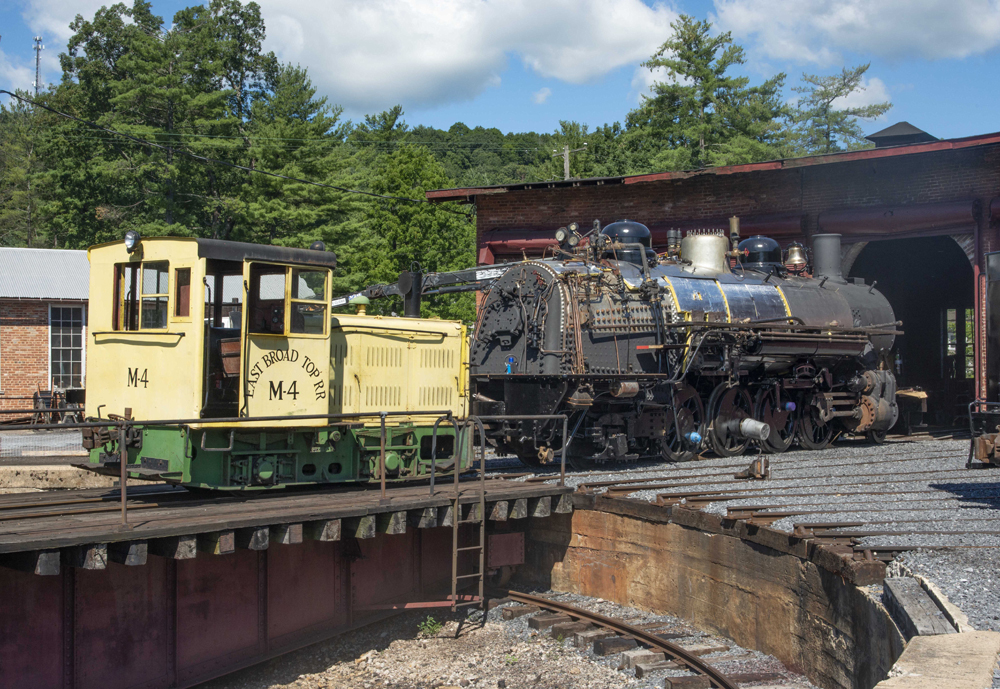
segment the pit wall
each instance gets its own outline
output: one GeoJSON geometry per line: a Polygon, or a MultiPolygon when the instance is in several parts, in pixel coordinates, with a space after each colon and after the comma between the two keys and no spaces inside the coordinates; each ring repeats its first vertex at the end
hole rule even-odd
{"type": "Polygon", "coordinates": [[[885,677],[906,643],[882,605],[842,572],[836,573],[805,558],[734,536],[672,523],[594,509],[578,509],[571,514],[533,522],[527,536],[527,563],[517,575],[527,583],[609,600],[624,605],[682,617],[703,630],[730,638],[744,647],[771,654],[824,689],[869,689],[885,677]]]}

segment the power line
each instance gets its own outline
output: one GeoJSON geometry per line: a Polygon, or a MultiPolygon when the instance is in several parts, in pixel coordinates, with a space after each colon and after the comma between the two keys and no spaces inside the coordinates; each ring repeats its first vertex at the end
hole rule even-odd
{"type": "Polygon", "coordinates": [[[447,212],[465,217],[471,217],[468,213],[453,210],[427,200],[381,194],[322,183],[255,168],[248,167],[227,161],[202,156],[185,150],[153,142],[105,127],[93,122],[62,112],[51,107],[6,90],[0,89],[0,93],[16,98],[21,101],[41,108],[62,117],[151,148],[179,154],[207,164],[216,164],[232,168],[318,187],[331,189],[345,193],[352,193],[376,198],[414,203],[423,203],[447,212]]]}

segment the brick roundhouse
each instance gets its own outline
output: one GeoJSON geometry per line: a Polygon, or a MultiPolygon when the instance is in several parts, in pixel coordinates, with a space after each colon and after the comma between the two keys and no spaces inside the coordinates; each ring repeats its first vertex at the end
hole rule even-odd
{"type": "Polygon", "coordinates": [[[650,226],[655,248],[665,249],[667,229],[728,228],[728,217],[740,216],[743,237],[760,234],[772,237],[784,245],[796,240],[810,246],[812,234],[833,232],[843,235],[843,275],[874,281],[891,302],[906,334],[897,341],[897,367],[901,384],[926,389],[934,418],[943,424],[955,421],[974,394],[996,400],[1000,365],[986,354],[986,253],[1000,249],[1000,133],[940,141],[905,122],[870,137],[877,147],[864,150],[692,171],[429,191],[429,200],[467,202],[476,206],[479,264],[490,264],[539,256],[553,242],[554,229],[576,220],[585,232],[596,218],[603,224],[627,218],[650,226]]]}

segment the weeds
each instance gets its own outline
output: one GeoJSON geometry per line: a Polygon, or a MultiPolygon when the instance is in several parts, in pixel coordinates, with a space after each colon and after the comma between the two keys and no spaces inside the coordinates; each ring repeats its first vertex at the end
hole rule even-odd
{"type": "Polygon", "coordinates": [[[425,636],[433,636],[440,632],[443,627],[443,623],[436,620],[430,615],[426,619],[418,624],[418,629],[421,634],[425,636]]]}

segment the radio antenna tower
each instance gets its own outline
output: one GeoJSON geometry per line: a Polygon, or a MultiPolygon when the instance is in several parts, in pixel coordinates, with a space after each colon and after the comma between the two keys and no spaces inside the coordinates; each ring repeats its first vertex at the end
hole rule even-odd
{"type": "Polygon", "coordinates": [[[36,98],[39,94],[40,86],[40,52],[46,48],[42,43],[42,37],[36,35],[33,40],[34,44],[33,48],[36,53],[36,78],[34,84],[36,98]]]}

